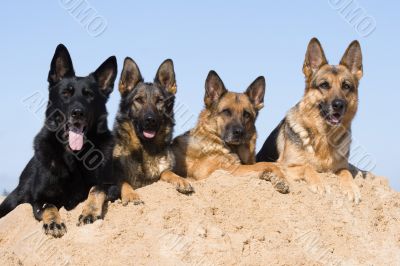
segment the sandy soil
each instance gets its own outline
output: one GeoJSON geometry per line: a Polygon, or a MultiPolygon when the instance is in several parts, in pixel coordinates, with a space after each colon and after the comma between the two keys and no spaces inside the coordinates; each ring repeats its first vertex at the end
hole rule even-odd
{"type": "Polygon", "coordinates": [[[159,182],[138,190],[146,204],[137,206],[131,205],[125,207],[118,203],[110,204],[106,218],[91,225],[77,227],[76,223],[81,210],[81,205],[71,212],[61,211],[69,232],[60,240],[43,235],[40,223],[34,220],[30,205],[22,205],[0,220],[0,265],[145,265],[304,265],[400,265],[400,194],[390,189],[384,178],[366,179],[357,179],[363,198],[359,205],[350,204],[340,193],[334,175],[327,178],[331,188],[331,194],[321,196],[311,193],[303,183],[292,183],[290,195],[283,195],[275,192],[270,183],[247,176],[235,178],[218,172],[208,180],[194,183],[196,193],[190,196],[180,194],[168,184],[159,182]]]}

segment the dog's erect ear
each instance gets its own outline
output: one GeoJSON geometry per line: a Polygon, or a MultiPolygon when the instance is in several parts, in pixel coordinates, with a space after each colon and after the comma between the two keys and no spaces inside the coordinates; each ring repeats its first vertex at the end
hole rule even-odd
{"type": "Polygon", "coordinates": [[[213,103],[218,102],[222,95],[226,93],[227,91],[222,81],[218,75],[215,71],[211,70],[208,75],[205,82],[205,93],[204,100],[206,107],[210,107],[213,103]]]}
{"type": "Polygon", "coordinates": [[[264,97],[266,84],[265,82],[265,78],[262,76],[260,76],[248,87],[245,93],[249,98],[252,103],[256,109],[257,110],[261,110],[264,106],[264,97]]]}
{"type": "Polygon", "coordinates": [[[53,58],[51,62],[50,69],[48,76],[48,81],[51,87],[53,85],[65,77],[71,77],[75,75],[71,58],[69,53],[67,49],[63,44],[59,44],[56,49],[53,58]]]}
{"type": "Polygon", "coordinates": [[[177,90],[176,83],[174,67],[173,62],[171,59],[166,59],[160,66],[154,79],[154,82],[159,84],[165,88],[169,93],[175,94],[177,90]]]}
{"type": "Polygon", "coordinates": [[[308,77],[309,77],[314,73],[322,66],[328,63],[321,45],[318,39],[317,38],[313,38],[309,42],[305,57],[305,60],[303,66],[303,72],[307,78],[308,77]]]}
{"type": "Polygon", "coordinates": [[[117,61],[115,56],[112,56],[102,63],[100,67],[93,73],[93,75],[97,82],[102,93],[107,96],[112,92],[117,73],[117,61]]]}
{"type": "Polygon", "coordinates": [[[340,62],[340,64],[346,66],[357,79],[360,80],[363,74],[362,57],[361,48],[359,42],[355,39],[349,46],[346,50],[340,62]]]}
{"type": "Polygon", "coordinates": [[[121,95],[123,96],[125,95],[133,89],[139,82],[143,82],[143,79],[139,69],[137,65],[134,60],[129,57],[125,57],[124,64],[119,83],[119,90],[121,95]]]}

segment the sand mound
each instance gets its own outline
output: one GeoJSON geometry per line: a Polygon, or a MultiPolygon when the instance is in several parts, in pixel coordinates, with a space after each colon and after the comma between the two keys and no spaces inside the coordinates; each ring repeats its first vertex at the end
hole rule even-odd
{"type": "Polygon", "coordinates": [[[159,265],[261,265],[400,265],[400,194],[391,190],[383,178],[367,179],[357,179],[363,198],[359,205],[352,205],[340,194],[334,177],[328,177],[331,188],[330,195],[320,196],[309,192],[305,184],[293,182],[289,196],[275,192],[270,183],[250,177],[235,178],[217,173],[208,180],[194,183],[197,192],[190,196],[180,194],[168,184],[159,182],[138,190],[146,204],[138,206],[123,206],[118,203],[110,203],[106,218],[91,225],[77,227],[76,223],[81,210],[81,205],[71,212],[61,211],[69,232],[60,240],[43,235],[40,224],[33,219],[30,205],[22,205],[0,220],[0,265],[74,265],[78,264],[87,265],[140,265],[144,264],[159,265]]]}

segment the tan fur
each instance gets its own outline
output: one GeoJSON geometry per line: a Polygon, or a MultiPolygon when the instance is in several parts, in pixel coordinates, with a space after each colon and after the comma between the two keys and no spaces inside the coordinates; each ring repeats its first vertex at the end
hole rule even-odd
{"type": "Polygon", "coordinates": [[[78,221],[78,225],[80,225],[88,223],[92,223],[95,221],[104,217],[105,202],[106,202],[107,197],[104,191],[95,186],[90,189],[89,194],[87,199],[84,203],[84,206],[81,214],[78,221]]]}
{"type": "Polygon", "coordinates": [[[320,49],[321,56],[313,59],[321,64],[313,67],[307,58],[310,49],[316,49],[312,45],[319,45],[318,41],[311,40],[303,69],[306,79],[306,88],[304,96],[300,102],[289,111],[279,132],[276,142],[279,155],[278,163],[285,165],[287,177],[306,180],[310,185],[312,191],[322,193],[327,190],[319,173],[324,172],[333,172],[340,176],[343,189],[350,199],[358,202],[360,198],[359,189],[354,183],[350,173],[348,160],[351,141],[351,123],[356,113],[358,106],[358,84],[362,74],[362,64],[356,60],[361,60],[361,54],[353,57],[347,52],[354,52],[357,47],[358,43],[352,43],[346,52],[340,65],[328,65],[321,47],[320,49]],[[330,102],[336,98],[345,99],[347,103],[347,108],[341,123],[337,126],[332,126],[326,122],[325,118],[321,116],[319,106],[320,102],[330,102]],[[291,140],[287,133],[288,128],[294,132],[299,138],[302,143],[298,144],[291,140]],[[323,81],[329,82],[330,88],[326,90],[315,87],[323,81]],[[348,81],[355,87],[351,90],[343,90],[343,81],[348,81]],[[350,59],[345,56],[349,55],[350,59]]]}
{"type": "MultiPolygon", "coordinates": [[[[254,174],[261,178],[271,181],[277,190],[283,193],[288,193],[288,187],[283,175],[278,166],[272,163],[255,163],[255,153],[256,131],[254,126],[256,115],[261,104],[254,106],[250,101],[247,95],[240,93],[226,92],[223,97],[219,100],[215,107],[206,107],[200,114],[197,125],[192,130],[174,139],[172,147],[176,158],[176,166],[173,171],[180,175],[193,177],[198,180],[206,178],[217,170],[224,170],[229,172],[230,174],[238,176],[246,174],[254,174]],[[251,119],[245,124],[246,132],[250,136],[245,142],[238,145],[229,145],[225,143],[221,136],[225,126],[233,120],[240,120],[243,110],[247,110],[251,115],[251,119]],[[229,118],[219,115],[220,111],[229,107],[232,114],[229,118]]],[[[206,104],[212,101],[205,100],[206,104]]]]}
{"type": "Polygon", "coordinates": [[[60,237],[62,236],[67,232],[65,224],[62,222],[61,217],[58,210],[55,206],[52,205],[44,208],[42,215],[43,226],[45,233],[46,234],[51,235],[54,237],[60,237]]]}
{"type": "Polygon", "coordinates": [[[151,184],[161,179],[176,185],[179,192],[184,193],[192,193],[193,189],[189,182],[181,177],[163,179],[162,175],[169,172],[174,166],[175,159],[170,147],[174,122],[173,115],[173,106],[174,98],[177,88],[172,60],[166,60],[160,65],[153,83],[144,82],[137,64],[131,59],[126,57],[119,85],[121,96],[121,103],[114,128],[115,142],[113,153],[113,171],[120,182],[122,203],[125,205],[131,202],[135,204],[142,203],[135,189],[151,184]],[[138,128],[144,129],[144,122],[149,115],[158,118],[156,135],[150,140],[145,140],[138,128]]]}

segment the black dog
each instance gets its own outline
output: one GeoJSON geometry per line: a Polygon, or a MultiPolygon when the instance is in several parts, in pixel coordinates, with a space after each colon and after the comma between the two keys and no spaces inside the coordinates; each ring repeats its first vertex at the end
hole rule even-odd
{"type": "Polygon", "coordinates": [[[60,44],[56,49],[48,76],[49,88],[49,100],[46,112],[46,119],[45,124],[34,140],[34,155],[21,174],[18,186],[4,201],[0,206],[0,217],[4,216],[11,211],[18,205],[24,203],[30,203],[33,208],[34,217],[38,220],[43,220],[44,233],[59,237],[67,231],[61,220],[58,209],[64,207],[68,210],[72,209],[79,203],[85,200],[90,190],[89,198],[79,222],[91,222],[94,218],[102,215],[101,210],[96,209],[90,202],[90,195],[105,196],[104,190],[107,182],[106,178],[112,177],[111,157],[113,144],[112,135],[107,126],[107,117],[106,104],[109,95],[112,91],[117,72],[117,62],[114,56],[107,59],[96,71],[85,77],[76,77],[67,47],[60,44]]]}

